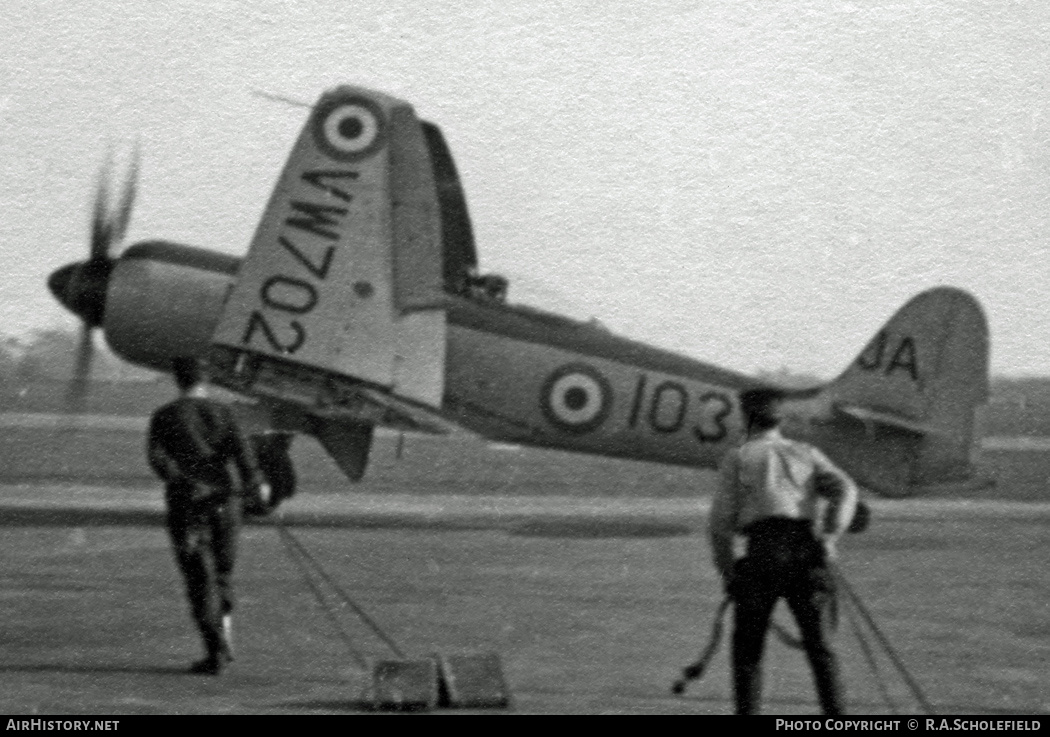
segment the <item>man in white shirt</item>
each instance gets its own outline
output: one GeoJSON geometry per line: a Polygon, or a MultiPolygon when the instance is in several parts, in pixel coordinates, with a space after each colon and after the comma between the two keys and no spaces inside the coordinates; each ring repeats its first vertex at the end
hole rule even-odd
{"type": "Polygon", "coordinates": [[[844,705],[836,658],[828,643],[825,628],[834,589],[827,562],[835,557],[835,541],[849,526],[857,504],[858,491],[853,481],[820,451],[808,444],[784,438],[779,431],[781,391],[761,388],[742,392],[741,405],[748,427],[746,443],[726,454],[720,469],[720,482],[710,512],[710,538],[714,562],[736,607],[733,640],[734,688],[737,714],[758,713],[761,694],[761,661],[771,613],[777,601],[784,597],[797,621],[823,712],[830,714],[843,714],[844,705]],[[744,557],[735,561],[734,542],[736,535],[747,537],[747,551],[744,557]]]}

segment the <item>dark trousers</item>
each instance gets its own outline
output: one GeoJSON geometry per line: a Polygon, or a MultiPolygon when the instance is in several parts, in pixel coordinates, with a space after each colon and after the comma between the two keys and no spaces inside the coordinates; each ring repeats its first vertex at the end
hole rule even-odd
{"type": "Polygon", "coordinates": [[[762,680],[761,663],[770,618],[777,600],[785,599],[799,627],[802,641],[813,675],[820,704],[825,714],[842,714],[844,706],[837,659],[829,644],[829,625],[834,597],[833,581],[826,566],[822,547],[812,534],[808,522],[784,519],[766,519],[748,527],[748,554],[736,564],[731,592],[735,603],[735,624],[733,636],[733,668],[737,714],[759,713],[762,680]]]}
{"type": "Polygon", "coordinates": [[[241,513],[241,501],[234,495],[225,495],[225,498],[196,500],[186,490],[168,490],[168,528],[177,562],[184,579],[192,614],[200,632],[208,657],[216,657],[225,647],[222,635],[222,616],[234,608],[233,584],[233,571],[236,554],[236,545],[241,513]]]}

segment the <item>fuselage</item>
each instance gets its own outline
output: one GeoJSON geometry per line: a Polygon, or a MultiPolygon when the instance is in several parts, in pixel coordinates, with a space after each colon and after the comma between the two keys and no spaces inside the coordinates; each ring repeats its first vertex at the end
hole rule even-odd
{"type": "MultiPolygon", "coordinates": [[[[762,381],[614,335],[595,323],[582,322],[488,297],[442,293],[444,355],[439,407],[427,402],[424,408],[492,440],[694,467],[716,467],[726,451],[740,443],[744,431],[738,394],[762,381]]],[[[958,290],[940,289],[921,294],[898,311],[840,378],[825,386],[786,394],[784,430],[790,437],[814,443],[863,484],[890,496],[905,496],[921,485],[974,478],[970,455],[973,409],[984,397],[987,345],[983,317],[975,300],[958,290]],[[963,376],[941,392],[922,388],[956,366],[963,376]],[[921,418],[932,413],[925,405],[933,401],[945,424],[928,431],[921,418]],[[921,357],[938,355],[942,344],[955,350],[953,362],[937,364],[921,357]],[[906,411],[909,402],[922,404],[917,419],[906,411]]],[[[166,372],[175,356],[215,354],[214,334],[239,276],[240,258],[163,241],[132,245],[113,265],[103,284],[64,266],[50,282],[53,291],[70,309],[104,303],[103,330],[112,349],[127,361],[166,372]]],[[[327,395],[329,387],[352,385],[372,392],[384,386],[349,374],[304,373],[289,361],[292,383],[268,392],[250,384],[228,386],[259,397],[277,432],[318,433],[317,421],[437,430],[388,413],[383,404],[341,406],[345,398],[327,395]]],[[[417,399],[396,394],[409,405],[417,399]]]]}
{"type": "MultiPolygon", "coordinates": [[[[735,396],[741,389],[758,384],[754,379],[614,335],[597,324],[580,322],[530,308],[449,294],[447,298],[447,346],[443,404],[445,414],[476,433],[503,441],[676,464],[714,466],[727,447],[738,442],[743,428],[735,396]]],[[[106,339],[117,355],[131,362],[166,372],[173,356],[206,353],[241,260],[223,254],[161,241],[150,241],[131,246],[116,263],[110,282],[104,324],[106,339]]]]}

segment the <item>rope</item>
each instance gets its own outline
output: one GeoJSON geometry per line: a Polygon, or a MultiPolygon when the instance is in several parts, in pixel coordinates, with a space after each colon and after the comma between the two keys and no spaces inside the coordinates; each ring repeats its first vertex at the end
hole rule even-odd
{"type": "MultiPolygon", "coordinates": [[[[886,636],[881,631],[860,598],[836,565],[829,563],[828,568],[839,585],[846,594],[851,605],[846,607],[846,614],[884,700],[894,715],[898,713],[880,673],[877,661],[859,623],[853,614],[854,609],[870,629],[926,713],[932,715],[937,714],[918,684],[907,669],[886,636]]],[[[725,614],[732,601],[730,597],[725,597],[718,608],[709,641],[698,659],[684,668],[681,677],[672,684],[672,694],[682,695],[688,683],[700,679],[718,649],[721,641],[725,614]]],[[[795,648],[801,647],[801,641],[794,637],[774,621],[771,626],[777,635],[787,646],[795,648]]],[[[838,607],[834,606],[833,616],[834,626],[838,624],[838,607]]]]}
{"type": "MultiPolygon", "coordinates": [[[[672,694],[681,695],[689,682],[701,679],[711,660],[716,653],[721,642],[725,615],[732,600],[728,595],[722,601],[717,611],[708,643],[697,660],[683,668],[681,677],[672,684],[672,694]]],[[[794,649],[802,649],[803,645],[800,637],[795,637],[776,621],[771,621],[772,630],[785,646],[794,649]]],[[[833,605],[833,626],[837,626],[838,618],[837,605],[833,605]]]]}
{"type": "Polygon", "coordinates": [[[283,524],[283,519],[279,516],[276,521],[276,526],[286,546],[292,546],[305,562],[309,564],[317,575],[335,592],[345,605],[349,606],[354,612],[371,630],[398,658],[405,659],[405,655],[395,642],[382,629],[328,574],[321,565],[283,524]]]}
{"type": "Polygon", "coordinates": [[[357,650],[352,639],[343,628],[335,614],[326,602],[324,594],[311,577],[305,559],[301,558],[286,536],[288,532],[278,523],[279,536],[290,559],[299,568],[303,579],[336,632],[340,637],[361,669],[367,669],[367,662],[362,654],[357,650]]]}
{"type": "Polygon", "coordinates": [[[781,642],[781,643],[789,648],[799,650],[803,649],[803,645],[801,637],[797,637],[792,634],[782,625],[775,621],[771,621],[771,628],[774,633],[781,642]]]}
{"type": "Polygon", "coordinates": [[[849,598],[851,602],[876,637],[886,653],[926,713],[934,715],[935,711],[918,684],[906,668],[890,642],[878,627],[870,613],[836,565],[829,564],[830,570],[849,598]]]}
{"type": "Polygon", "coordinates": [[[721,641],[725,616],[732,599],[727,596],[722,601],[717,611],[708,643],[698,659],[683,669],[681,678],[675,681],[672,686],[672,694],[679,695],[684,693],[686,686],[690,681],[699,680],[717,651],[721,641]]]}
{"type": "Polygon", "coordinates": [[[877,661],[866,638],[863,633],[862,629],[853,612],[851,607],[846,606],[846,616],[850,623],[851,627],[860,645],[865,658],[881,693],[892,714],[897,715],[897,711],[895,705],[890,696],[887,688],[881,677],[877,661]]]}
{"type": "MultiPolygon", "coordinates": [[[[803,650],[804,646],[801,635],[797,636],[793,635],[788,629],[773,619],[771,614],[771,628],[782,644],[792,649],[799,650],[803,650]]],[[[828,602],[826,609],[827,621],[831,632],[837,631],[839,623],[839,608],[838,597],[833,595],[828,602]]]]}

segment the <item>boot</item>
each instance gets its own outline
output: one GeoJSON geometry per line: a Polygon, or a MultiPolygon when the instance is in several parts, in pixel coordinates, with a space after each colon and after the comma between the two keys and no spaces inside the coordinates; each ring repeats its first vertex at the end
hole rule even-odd
{"type": "Polygon", "coordinates": [[[219,675],[232,658],[225,651],[220,650],[191,665],[189,671],[191,674],[214,675],[219,675]]]}

